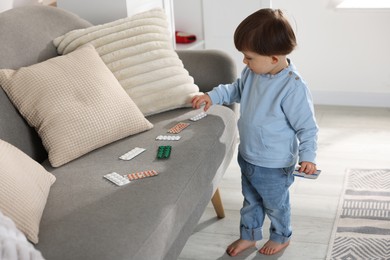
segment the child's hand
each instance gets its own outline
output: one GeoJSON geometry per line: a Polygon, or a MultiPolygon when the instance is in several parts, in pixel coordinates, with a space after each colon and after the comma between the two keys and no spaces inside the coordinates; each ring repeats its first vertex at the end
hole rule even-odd
{"type": "Polygon", "coordinates": [[[299,170],[299,172],[303,172],[307,174],[314,174],[317,170],[316,164],[309,162],[304,162],[306,161],[302,162],[301,161],[300,166],[301,166],[299,170]]]}
{"type": "Polygon", "coordinates": [[[202,94],[204,95],[199,95],[192,98],[191,103],[192,101],[192,107],[198,109],[200,108],[202,104],[205,104],[204,111],[207,111],[212,104],[211,98],[206,94],[202,94]]]}

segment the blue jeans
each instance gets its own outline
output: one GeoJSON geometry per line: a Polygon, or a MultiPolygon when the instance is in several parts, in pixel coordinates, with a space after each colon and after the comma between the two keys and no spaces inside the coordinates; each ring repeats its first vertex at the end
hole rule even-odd
{"type": "Polygon", "coordinates": [[[293,172],[295,165],[285,168],[267,168],[253,165],[245,161],[239,154],[238,157],[238,162],[241,168],[242,178],[242,193],[244,197],[243,206],[241,210],[240,233],[240,239],[256,241],[263,239],[263,226],[265,215],[269,217],[271,221],[270,230],[270,240],[280,243],[288,242],[292,234],[290,223],[290,216],[291,214],[289,196],[289,188],[294,180],[293,172]]]}

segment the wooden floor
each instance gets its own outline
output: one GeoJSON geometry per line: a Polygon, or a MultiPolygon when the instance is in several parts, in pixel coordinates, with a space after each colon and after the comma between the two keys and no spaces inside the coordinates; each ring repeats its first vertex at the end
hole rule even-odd
{"type": "MultiPolygon", "coordinates": [[[[289,247],[279,254],[272,256],[264,256],[257,252],[254,247],[233,258],[226,254],[225,250],[228,245],[239,237],[239,211],[241,207],[243,198],[241,194],[240,169],[234,157],[220,185],[220,191],[225,209],[226,217],[222,220],[217,219],[211,202],[207,208],[193,234],[189,239],[180,256],[179,260],[252,259],[273,259],[304,260],[325,259],[340,195],[343,185],[346,168],[390,168],[390,109],[323,106],[316,106],[316,112],[317,120],[320,127],[318,158],[318,167],[323,171],[317,180],[297,178],[290,189],[291,195],[293,236],[289,247]]],[[[269,220],[264,224],[264,240],[259,242],[257,247],[261,247],[267,241],[268,235],[269,220]]]]}

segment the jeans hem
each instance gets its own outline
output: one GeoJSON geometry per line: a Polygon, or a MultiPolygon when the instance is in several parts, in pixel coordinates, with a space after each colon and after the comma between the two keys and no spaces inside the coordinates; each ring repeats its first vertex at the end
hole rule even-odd
{"type": "Polygon", "coordinates": [[[262,230],[262,228],[248,229],[250,228],[241,227],[240,234],[240,238],[244,240],[257,241],[259,241],[263,239],[262,230]]]}

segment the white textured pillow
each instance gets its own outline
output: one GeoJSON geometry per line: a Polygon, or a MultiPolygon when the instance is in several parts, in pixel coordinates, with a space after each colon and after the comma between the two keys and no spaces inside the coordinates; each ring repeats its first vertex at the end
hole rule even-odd
{"type": "Polygon", "coordinates": [[[152,124],[148,121],[120,85],[111,72],[102,61],[92,45],[86,45],[73,52],[63,56],[56,57],[41,63],[15,70],[0,70],[0,83],[11,100],[28,122],[32,126],[37,130],[48,153],[49,160],[53,167],[58,167],[91,151],[102,146],[130,135],[152,128],[152,124]]]}
{"type": "Polygon", "coordinates": [[[46,171],[43,167],[17,148],[10,144],[0,139],[0,209],[3,213],[14,221],[19,230],[21,230],[31,242],[36,243],[38,242],[39,225],[49,192],[51,186],[55,181],[56,178],[50,173],[46,171]]]}
{"type": "Polygon", "coordinates": [[[14,222],[8,217],[3,215],[0,209],[0,259],[9,260],[44,260],[42,254],[37,250],[36,250],[32,244],[28,242],[24,234],[16,227],[14,222]]]}
{"type": "Polygon", "coordinates": [[[54,43],[59,54],[66,54],[87,43],[94,45],[97,51],[105,63],[114,74],[122,86],[145,115],[150,115],[180,107],[188,106],[192,97],[199,92],[199,88],[193,83],[193,79],[184,68],[182,63],[172,46],[166,15],[162,9],[154,9],[133,16],[105,24],[72,31],[55,39],[54,43]]]}

